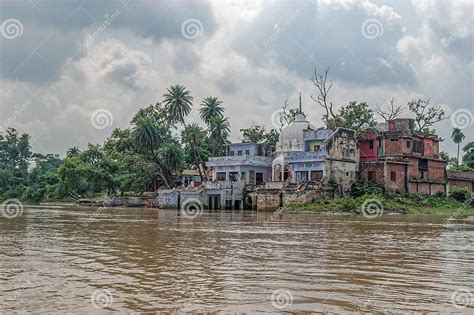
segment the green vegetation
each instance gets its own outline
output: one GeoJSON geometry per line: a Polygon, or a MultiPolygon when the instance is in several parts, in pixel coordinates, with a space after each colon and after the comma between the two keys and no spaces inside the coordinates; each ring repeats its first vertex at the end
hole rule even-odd
{"type": "Polygon", "coordinates": [[[451,157],[445,152],[440,153],[441,158],[448,162],[448,168],[450,171],[467,172],[474,172],[474,142],[470,142],[463,147],[464,154],[462,158],[463,164],[459,163],[459,157],[460,159],[459,152],[460,144],[465,137],[459,130],[454,129],[452,136],[453,141],[458,144],[458,157],[451,157]]]}
{"type": "Polygon", "coordinates": [[[362,214],[364,203],[371,203],[374,201],[382,206],[384,214],[391,213],[416,214],[447,215],[474,215],[474,203],[470,192],[466,190],[453,190],[449,197],[443,196],[427,196],[416,193],[404,196],[404,195],[366,194],[355,197],[353,196],[331,199],[333,198],[315,198],[312,204],[298,204],[287,206],[285,211],[324,212],[336,212],[362,214]],[[466,201],[471,200],[471,205],[466,201]]]}
{"type": "Polygon", "coordinates": [[[19,135],[15,129],[11,128],[0,134],[0,201],[14,197],[27,202],[54,201],[70,201],[81,197],[94,198],[100,196],[116,194],[121,195],[133,194],[137,195],[158,187],[172,188],[180,185],[179,176],[182,169],[187,168],[198,169],[204,178],[205,162],[211,154],[221,155],[224,151],[230,134],[230,126],[221,101],[216,97],[207,97],[202,101],[200,114],[208,129],[203,129],[196,123],[187,124],[187,117],[192,110],[193,98],[188,90],[183,85],[172,85],[163,96],[163,103],[158,103],[140,109],[131,120],[129,129],[115,129],[103,144],[90,144],[85,148],[72,147],[68,149],[64,160],[50,154],[44,155],[31,152],[30,138],[27,134],[19,135]]]}

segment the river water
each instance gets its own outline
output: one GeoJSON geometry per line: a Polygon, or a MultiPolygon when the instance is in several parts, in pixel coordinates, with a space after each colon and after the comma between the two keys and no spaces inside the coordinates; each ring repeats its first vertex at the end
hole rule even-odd
{"type": "Polygon", "coordinates": [[[473,314],[474,305],[474,225],[455,221],[447,225],[444,218],[424,216],[384,216],[371,220],[358,216],[349,216],[257,213],[253,212],[206,212],[194,219],[180,215],[174,210],[128,209],[103,209],[25,208],[19,217],[8,219],[0,216],[0,313],[24,312],[53,313],[162,312],[169,313],[207,312],[232,314],[261,312],[268,313],[399,313],[424,312],[473,314]]]}

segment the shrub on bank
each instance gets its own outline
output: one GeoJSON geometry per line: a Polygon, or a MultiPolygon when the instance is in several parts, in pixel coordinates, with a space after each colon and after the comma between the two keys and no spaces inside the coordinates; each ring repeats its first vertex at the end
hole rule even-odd
{"type": "Polygon", "coordinates": [[[471,192],[469,190],[465,189],[454,189],[449,193],[449,197],[457,201],[465,203],[466,202],[472,200],[471,192]]]}
{"type": "Polygon", "coordinates": [[[385,193],[385,188],[381,185],[377,183],[368,181],[370,182],[360,181],[360,180],[352,183],[351,188],[351,195],[355,197],[359,197],[365,195],[381,195],[385,193]]]}

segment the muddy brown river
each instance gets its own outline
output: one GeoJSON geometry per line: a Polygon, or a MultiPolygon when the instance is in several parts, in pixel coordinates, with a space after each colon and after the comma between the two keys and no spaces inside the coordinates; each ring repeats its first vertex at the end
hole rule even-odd
{"type": "Polygon", "coordinates": [[[457,221],[447,224],[445,218],[424,216],[383,216],[372,220],[357,216],[255,213],[246,211],[205,213],[193,219],[178,215],[177,210],[26,208],[17,218],[0,217],[0,313],[75,314],[120,312],[125,313],[153,312],[174,313],[326,313],[350,314],[367,313],[409,313],[474,314],[474,225],[457,221]]]}

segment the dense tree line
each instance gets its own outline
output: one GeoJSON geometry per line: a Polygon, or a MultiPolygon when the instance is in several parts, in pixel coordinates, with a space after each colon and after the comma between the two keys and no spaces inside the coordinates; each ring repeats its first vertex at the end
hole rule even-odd
{"type": "MultiPolygon", "coordinates": [[[[188,117],[194,105],[194,100],[190,92],[183,85],[172,85],[167,89],[162,101],[140,109],[132,118],[127,129],[115,129],[103,144],[90,144],[81,151],[78,147],[72,147],[68,150],[64,159],[48,154],[32,153],[29,141],[30,137],[26,134],[19,135],[15,129],[10,128],[0,133],[0,199],[17,198],[30,201],[53,200],[68,198],[92,197],[104,194],[115,194],[122,195],[128,193],[138,194],[161,187],[172,188],[180,185],[179,175],[184,168],[197,169],[202,179],[207,179],[206,162],[210,156],[219,156],[225,154],[230,134],[230,124],[221,99],[212,95],[201,100],[198,111],[203,124],[188,123],[188,117]]],[[[388,121],[394,119],[406,109],[402,106],[395,106],[393,98],[389,106],[379,106],[373,111],[366,102],[355,102],[336,107],[328,98],[334,83],[328,81],[328,68],[322,75],[316,71],[312,80],[318,95],[311,98],[324,110],[323,120],[324,127],[334,130],[340,127],[352,128],[362,134],[376,129],[376,113],[388,121]]],[[[267,130],[265,126],[253,123],[247,128],[241,129],[242,134],[241,141],[266,144],[275,148],[282,128],[293,121],[298,114],[306,115],[301,108],[291,108],[286,100],[280,112],[281,128],[267,130]]],[[[445,118],[443,110],[430,107],[429,101],[419,100],[408,103],[407,108],[415,116],[418,129],[428,132],[435,132],[429,129],[433,124],[445,118]]],[[[451,158],[443,151],[441,156],[449,162],[453,168],[460,170],[471,170],[474,166],[474,146],[471,141],[464,148],[463,164],[459,163],[460,159],[451,158]]],[[[460,130],[453,130],[452,140],[460,146],[465,137],[460,130]]]]}

